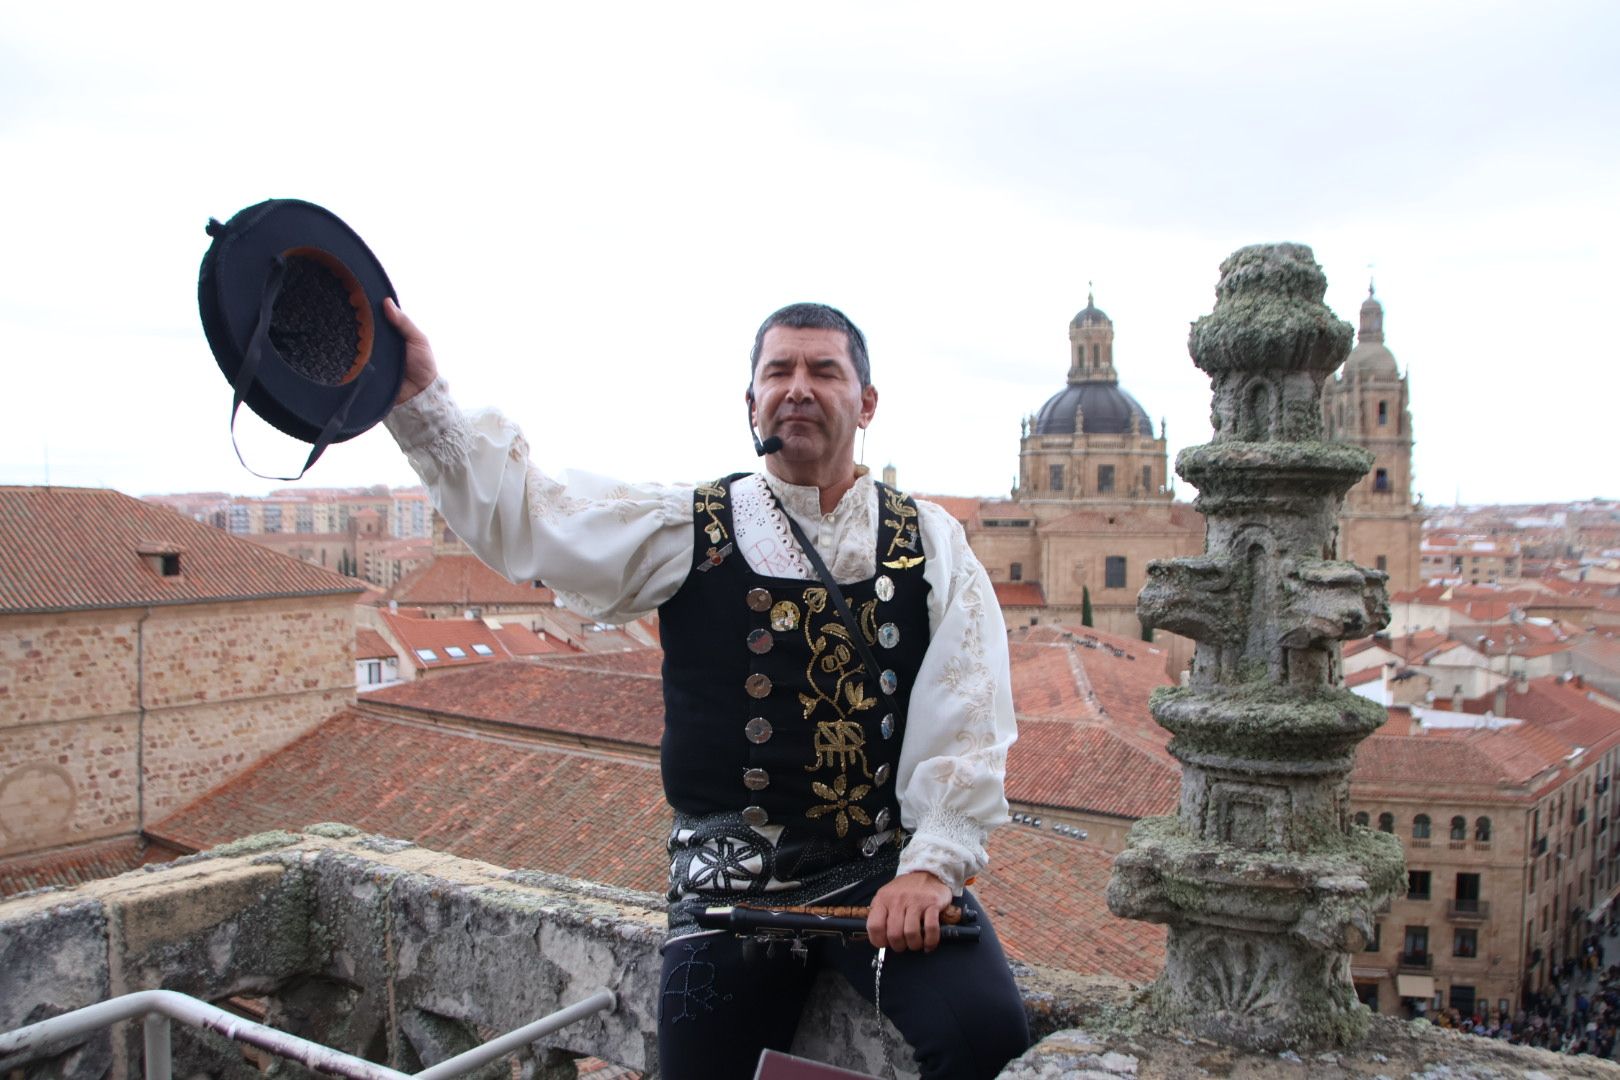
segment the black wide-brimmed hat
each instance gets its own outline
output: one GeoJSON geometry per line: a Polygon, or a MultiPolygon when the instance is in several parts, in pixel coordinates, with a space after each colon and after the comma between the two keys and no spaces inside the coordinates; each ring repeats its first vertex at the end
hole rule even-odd
{"type": "Polygon", "coordinates": [[[271,199],[241,210],[223,224],[211,218],[206,231],[214,238],[202,262],[198,286],[201,321],[218,365],[234,388],[231,423],[242,403],[281,432],[314,445],[303,470],[307,470],[330,443],[351,439],[378,423],[392,407],[404,375],[404,342],[382,311],[382,302],[396,295],[380,263],[356,233],[330,211],[295,199],[271,199]]]}

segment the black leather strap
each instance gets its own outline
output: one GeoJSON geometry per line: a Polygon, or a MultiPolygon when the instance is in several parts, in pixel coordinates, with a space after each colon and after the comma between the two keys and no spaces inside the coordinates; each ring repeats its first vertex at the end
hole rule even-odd
{"type": "Polygon", "coordinates": [[[325,424],[303,466],[297,476],[275,476],[259,473],[244,461],[234,433],[234,427],[240,405],[253,384],[264,350],[269,347],[269,334],[275,302],[279,295],[286,269],[285,259],[278,255],[274,261],[263,291],[258,319],[235,378],[229,428],[234,451],[243,467],[259,478],[290,481],[300,479],[319,458],[346,421],[352,406],[371,370],[370,364],[362,368],[346,396],[325,424]]]}
{"type": "Polygon", "coordinates": [[[864,664],[872,679],[887,710],[898,718],[901,714],[901,709],[890,694],[882,687],[881,671],[839,587],[827,566],[796,520],[778,502],[778,509],[786,520],[799,546],[811,563],[821,582],[826,589],[864,664]]]}

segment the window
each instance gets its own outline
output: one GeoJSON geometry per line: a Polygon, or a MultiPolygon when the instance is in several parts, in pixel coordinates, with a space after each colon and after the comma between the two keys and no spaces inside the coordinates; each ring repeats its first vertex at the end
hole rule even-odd
{"type": "Polygon", "coordinates": [[[1412,839],[1417,840],[1426,840],[1430,838],[1431,832],[1431,821],[1427,815],[1420,814],[1413,818],[1412,831],[1412,839]]]}
{"type": "Polygon", "coordinates": [[[1388,404],[1387,400],[1379,400],[1377,410],[1377,422],[1379,426],[1387,426],[1388,422],[1388,404]]]}
{"type": "Polygon", "coordinates": [[[180,576],[180,555],[176,553],[165,553],[160,556],[161,564],[161,575],[167,577],[180,576]]]}
{"type": "Polygon", "coordinates": [[[1100,362],[1100,346],[1097,344],[1093,344],[1091,356],[1093,365],[1098,365],[1100,362]]]}
{"type": "Polygon", "coordinates": [[[1049,465],[1049,490],[1056,492],[1060,492],[1064,490],[1064,467],[1060,464],[1049,465]]]}
{"type": "Polygon", "coordinates": [[[415,652],[419,659],[425,662],[436,662],[438,658],[437,654],[431,649],[423,648],[421,649],[416,649],[415,652]]]}
{"type": "Polygon", "coordinates": [[[1386,555],[1377,555],[1375,562],[1375,569],[1380,571],[1387,572],[1388,568],[1388,559],[1386,555]]]}
{"type": "Polygon", "coordinates": [[[382,665],[380,661],[376,660],[370,660],[365,662],[365,683],[368,685],[376,685],[382,683],[382,665]]]}
{"type": "Polygon", "coordinates": [[[1427,900],[1431,898],[1431,872],[1423,870],[1408,870],[1409,883],[1407,900],[1427,900]]]}
{"type": "Polygon", "coordinates": [[[1374,922],[1372,934],[1367,938],[1364,947],[1364,951],[1371,952],[1377,952],[1381,947],[1381,923],[1374,922]]]}
{"type": "Polygon", "coordinates": [[[1144,493],[1151,493],[1153,490],[1152,475],[1152,466],[1142,466],[1142,488],[1144,493]]]}
{"type": "Polygon", "coordinates": [[[1476,991],[1474,986],[1453,984],[1450,989],[1450,1006],[1455,1009],[1464,1017],[1471,1017],[1474,1013],[1476,1002],[1476,991]]]}
{"type": "Polygon", "coordinates": [[[448,646],[445,651],[449,657],[457,659],[465,658],[467,654],[461,647],[455,646],[448,646]]]}
{"type": "Polygon", "coordinates": [[[1481,911],[1480,890],[1481,875],[1477,873],[1458,873],[1456,877],[1455,890],[1455,906],[1457,911],[1475,913],[1481,911]]]}
{"type": "Polygon", "coordinates": [[[1122,556],[1106,556],[1105,561],[1105,588],[1126,588],[1126,558],[1122,556]]]}
{"type": "Polygon", "coordinates": [[[1453,956],[1465,958],[1476,958],[1478,954],[1477,947],[1477,931],[1473,929],[1466,929],[1460,928],[1455,930],[1454,937],[1453,956]]]}
{"type": "Polygon", "coordinates": [[[1377,492],[1386,492],[1390,490],[1389,478],[1387,469],[1381,468],[1377,468],[1374,474],[1374,490],[1377,492]]]}
{"type": "Polygon", "coordinates": [[[1465,841],[1467,838],[1467,823],[1465,818],[1461,816],[1455,816],[1451,819],[1450,826],[1450,839],[1454,841],[1465,841]]]}
{"type": "Polygon", "coordinates": [[[472,649],[475,654],[481,656],[493,656],[493,651],[490,646],[480,643],[476,643],[472,645],[472,649]]]}
{"type": "Polygon", "coordinates": [[[1426,926],[1406,926],[1404,939],[1402,961],[1409,962],[1426,963],[1428,959],[1428,935],[1426,926]]]}
{"type": "Polygon", "coordinates": [[[1097,473],[1097,494],[1113,493],[1115,485],[1115,466],[1108,464],[1098,466],[1097,473]]]}
{"type": "Polygon", "coordinates": [[[1378,828],[1380,832],[1393,833],[1394,829],[1394,818],[1392,813],[1386,812],[1380,814],[1378,828]]]}
{"type": "Polygon", "coordinates": [[[1022,564],[1019,562],[1011,562],[1009,570],[1009,580],[1017,582],[1022,580],[1022,564]]]}
{"type": "Polygon", "coordinates": [[[1354,820],[1356,825],[1364,827],[1368,827],[1370,823],[1369,814],[1364,811],[1356,813],[1354,820]]]}

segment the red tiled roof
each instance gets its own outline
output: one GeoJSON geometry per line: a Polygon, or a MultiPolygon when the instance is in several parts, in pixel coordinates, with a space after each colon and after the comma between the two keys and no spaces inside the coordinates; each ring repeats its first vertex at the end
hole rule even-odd
{"type": "Polygon", "coordinates": [[[965,527],[972,527],[978,525],[981,509],[981,500],[974,497],[927,495],[918,495],[917,498],[937,504],[965,527]]]}
{"type": "Polygon", "coordinates": [[[1046,602],[1041,584],[1037,582],[994,582],[993,587],[998,604],[1002,606],[1021,606],[1044,607],[1046,602]]]}
{"type": "Polygon", "coordinates": [[[513,657],[521,657],[545,655],[561,653],[566,654],[578,651],[567,643],[553,637],[542,637],[524,626],[513,623],[505,623],[494,629],[493,633],[513,657]]]}
{"type": "MultiPolygon", "coordinates": [[[[258,765],[148,829],[155,837],[182,848],[201,849],[257,832],[332,820],[508,868],[530,868],[659,894],[666,885],[669,812],[663,800],[656,762],[604,759],[369,717],[350,711],[341,713],[258,765]]],[[[1110,915],[1104,897],[1113,859],[1074,840],[1009,825],[990,837],[991,867],[973,886],[993,916],[1007,952],[1029,963],[1146,981],[1163,963],[1164,929],[1110,915]]]]}
{"type": "Polygon", "coordinates": [[[1077,724],[1062,720],[1025,718],[1020,720],[1019,737],[1008,753],[1006,789],[1009,801],[1080,811],[1089,811],[1129,819],[1171,812],[1175,808],[1180,788],[1180,768],[1169,755],[1099,724],[1077,724]]]}
{"type": "Polygon", "coordinates": [[[550,589],[528,582],[512,583],[472,555],[441,555],[428,564],[413,571],[400,580],[385,596],[403,605],[453,605],[464,607],[531,605],[535,606],[552,604],[555,596],[550,589]]]}
{"type": "Polygon", "coordinates": [[[357,660],[364,659],[391,658],[397,655],[395,649],[375,630],[363,627],[357,630],[355,656],[357,660]]]}
{"type": "Polygon", "coordinates": [[[1150,643],[1089,628],[1045,625],[1013,629],[1008,638],[1015,706],[1020,715],[1062,716],[1078,720],[1106,720],[1116,729],[1160,746],[1168,736],[1152,719],[1147,705],[1153,689],[1171,683],[1164,670],[1165,651],[1150,643]]]}
{"type": "Polygon", "coordinates": [[[437,619],[415,618],[384,611],[379,613],[389,631],[406,649],[414,666],[420,670],[489,664],[509,659],[510,655],[501,640],[481,620],[458,618],[437,619]],[[421,655],[421,650],[431,650],[435,658],[429,660],[421,655]],[[475,646],[482,646],[490,655],[480,655],[475,646]],[[453,647],[464,654],[458,657],[449,652],[453,647]]]}
{"type": "MultiPolygon", "coordinates": [[[[535,662],[488,663],[473,671],[459,672],[370,692],[366,698],[368,704],[396,706],[448,716],[602,739],[651,748],[659,746],[663,721],[662,683],[658,675],[635,670],[607,670],[570,663],[575,657],[562,657],[535,662]]],[[[595,656],[598,663],[611,657],[595,656]]],[[[638,657],[637,666],[649,662],[638,657]]]]}
{"type": "Polygon", "coordinates": [[[131,871],[150,859],[146,842],[138,837],[125,837],[114,840],[78,846],[68,850],[12,858],[0,863],[0,897],[48,886],[69,887],[131,871]]]}
{"type": "Polygon", "coordinates": [[[430,730],[344,711],[249,770],[149,828],[152,836],[186,848],[201,849],[257,832],[334,821],[510,868],[531,868],[659,893],[667,883],[666,839],[669,823],[656,761],[611,760],[489,740],[451,730],[430,730]]]}
{"type": "Polygon", "coordinates": [[[1381,668],[1375,667],[1362,670],[1345,676],[1343,684],[1347,687],[1354,687],[1381,680],[1383,672],[1381,668]]]}
{"type": "Polygon", "coordinates": [[[1416,793],[1440,784],[1476,786],[1494,792],[1503,784],[1522,785],[1561,762],[1570,750],[1564,743],[1532,728],[1514,727],[1493,730],[1433,731],[1420,735],[1383,734],[1391,728],[1387,726],[1358,745],[1351,779],[1353,792],[1357,787],[1403,788],[1416,793]]]}
{"type": "Polygon", "coordinates": [[[34,612],[176,604],[274,597],[342,596],[361,592],[363,587],[353,580],[266,549],[153,504],[109,490],[93,489],[0,486],[0,612],[34,612]],[[166,578],[145,555],[179,554],[180,574],[166,578]]]}
{"type": "Polygon", "coordinates": [[[1118,918],[1109,912],[1105,897],[1114,857],[1080,842],[1025,826],[1007,825],[993,833],[989,842],[990,864],[973,887],[994,922],[997,934],[1008,954],[1025,962],[1089,975],[1104,974],[1144,982],[1156,976],[1163,964],[1167,931],[1162,925],[1118,918]]]}

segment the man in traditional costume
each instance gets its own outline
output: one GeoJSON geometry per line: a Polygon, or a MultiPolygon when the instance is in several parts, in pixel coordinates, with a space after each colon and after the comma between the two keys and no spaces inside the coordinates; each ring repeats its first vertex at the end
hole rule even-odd
{"type": "Polygon", "coordinates": [[[854,461],[854,440],[877,408],[863,335],[841,312],[821,304],[794,304],[769,316],[756,335],[747,401],[764,443],[765,469],[691,487],[627,486],[577,474],[555,480],[534,467],[519,429],[497,412],[462,413],[449,396],[424,335],[389,301],[386,313],[406,339],[406,379],[387,424],[450,526],[484,561],[512,580],[543,580],[569,609],[611,624],[659,611],[666,716],[660,756],[665,793],[672,808],[669,938],[664,946],[659,1023],[660,1068],[665,1079],[751,1077],[762,1048],[788,1049],[816,969],[832,966],[882,1009],[910,1043],[923,1077],[991,1077],[1029,1043],[1021,1002],[998,941],[965,883],[985,866],[987,833],[1008,818],[1003,785],[1006,750],[1015,737],[1005,629],[988,577],[948,512],[876,482],[854,461]],[[870,905],[866,942],[816,940],[808,958],[750,949],[729,933],[698,928],[696,910],[731,903],[870,905]],[[938,948],[940,912],[954,901],[978,918],[980,941],[938,948]],[[875,989],[873,958],[884,947],[891,953],[875,989]]]}

